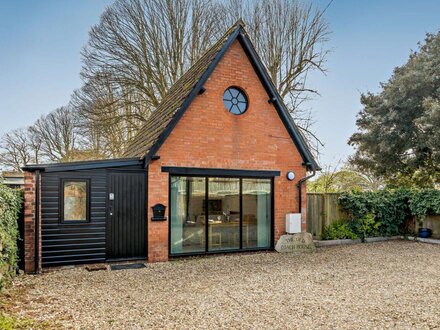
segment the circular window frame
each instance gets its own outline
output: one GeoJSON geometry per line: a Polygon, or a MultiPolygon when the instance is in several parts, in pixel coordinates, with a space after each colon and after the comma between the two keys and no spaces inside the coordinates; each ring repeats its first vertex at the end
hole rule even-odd
{"type": "Polygon", "coordinates": [[[226,88],[223,93],[223,99],[222,97],[224,107],[228,112],[229,113],[235,116],[239,116],[244,114],[248,111],[249,107],[249,99],[247,93],[241,88],[237,86],[233,85],[226,88]],[[240,93],[235,96],[230,92],[231,88],[239,92],[240,93]],[[245,106],[244,110],[241,110],[238,104],[245,104],[245,106]],[[230,98],[226,99],[225,95],[228,91],[230,94],[230,98]],[[238,100],[239,96],[241,95],[244,100],[245,101],[238,100]],[[228,109],[226,102],[230,102],[231,105],[228,109]],[[234,108],[238,110],[239,111],[233,111],[234,108]],[[236,100],[236,103],[232,101],[236,100]]]}

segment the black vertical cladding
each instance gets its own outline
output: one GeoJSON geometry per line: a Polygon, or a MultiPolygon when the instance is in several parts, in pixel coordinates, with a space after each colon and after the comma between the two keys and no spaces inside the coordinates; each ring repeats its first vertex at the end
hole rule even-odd
{"type": "MultiPolygon", "coordinates": [[[[42,267],[60,266],[64,265],[103,262],[107,259],[106,252],[106,242],[109,237],[108,232],[114,232],[114,224],[107,220],[108,204],[108,169],[94,169],[92,170],[84,170],[57,172],[43,172],[41,176],[41,232],[42,254],[42,267]],[[61,215],[61,179],[88,179],[90,183],[90,219],[86,222],[69,223],[60,221],[61,215]],[[108,230],[106,235],[106,225],[108,230]]],[[[126,169],[132,170],[139,168],[133,166],[126,169]]],[[[140,197],[145,199],[145,195],[140,197]]]]}
{"type": "Polygon", "coordinates": [[[243,189],[243,180],[241,177],[239,180],[239,210],[240,216],[239,235],[239,242],[240,240],[239,248],[240,250],[243,249],[243,195],[242,197],[243,189]]]}
{"type": "Polygon", "coordinates": [[[106,249],[107,259],[134,259],[146,257],[146,233],[145,196],[146,192],[145,181],[145,172],[110,172],[108,178],[108,192],[114,194],[114,200],[108,200],[109,206],[106,249]]]}

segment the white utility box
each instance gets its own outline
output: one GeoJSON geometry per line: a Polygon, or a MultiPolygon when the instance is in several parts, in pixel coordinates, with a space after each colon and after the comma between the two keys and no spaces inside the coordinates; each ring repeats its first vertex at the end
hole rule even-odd
{"type": "Polygon", "coordinates": [[[289,213],[287,214],[286,215],[286,232],[289,234],[300,233],[301,231],[301,213],[289,213]]]}

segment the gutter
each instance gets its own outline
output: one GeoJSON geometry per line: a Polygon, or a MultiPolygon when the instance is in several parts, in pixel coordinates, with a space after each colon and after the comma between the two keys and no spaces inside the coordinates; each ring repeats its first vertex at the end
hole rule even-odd
{"type": "Polygon", "coordinates": [[[38,170],[46,172],[59,172],[66,171],[85,170],[92,169],[113,168],[129,166],[136,165],[143,165],[144,160],[137,158],[124,158],[126,159],[116,158],[118,159],[95,160],[91,161],[69,162],[60,163],[40,164],[32,164],[21,167],[23,171],[34,172],[38,170]]]}
{"type": "MultiPolygon", "coordinates": [[[[298,213],[301,213],[302,211],[302,186],[304,182],[313,177],[316,175],[316,170],[314,166],[312,168],[313,171],[312,174],[303,178],[299,180],[297,185],[298,189],[298,193],[299,199],[298,197],[299,204],[298,209],[298,213]]],[[[308,165],[305,166],[310,166],[310,164],[308,165]]]]}

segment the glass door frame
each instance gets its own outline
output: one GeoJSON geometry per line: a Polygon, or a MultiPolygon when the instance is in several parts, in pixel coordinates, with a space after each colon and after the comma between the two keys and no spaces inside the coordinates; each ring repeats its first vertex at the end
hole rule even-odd
{"type": "MultiPolygon", "coordinates": [[[[168,253],[169,257],[178,257],[199,255],[232,253],[254,251],[266,251],[274,249],[274,175],[268,176],[238,175],[222,174],[220,171],[218,174],[214,173],[209,173],[209,175],[204,175],[185,173],[171,173],[170,171],[168,178],[168,190],[169,194],[168,199],[168,222],[168,253]],[[171,181],[172,177],[196,177],[205,179],[205,193],[204,206],[206,211],[204,228],[205,232],[205,250],[202,252],[193,252],[171,253],[171,227],[171,214],[172,210],[171,205],[171,181]],[[239,249],[228,249],[209,251],[209,214],[208,210],[209,198],[209,178],[230,178],[239,179],[239,199],[240,203],[239,236],[239,249]],[[261,247],[243,248],[243,179],[263,179],[270,180],[270,188],[271,192],[270,201],[271,205],[270,216],[270,228],[271,232],[270,239],[270,245],[267,247],[261,247]]],[[[276,174],[280,172],[272,172],[276,174]]]]}

